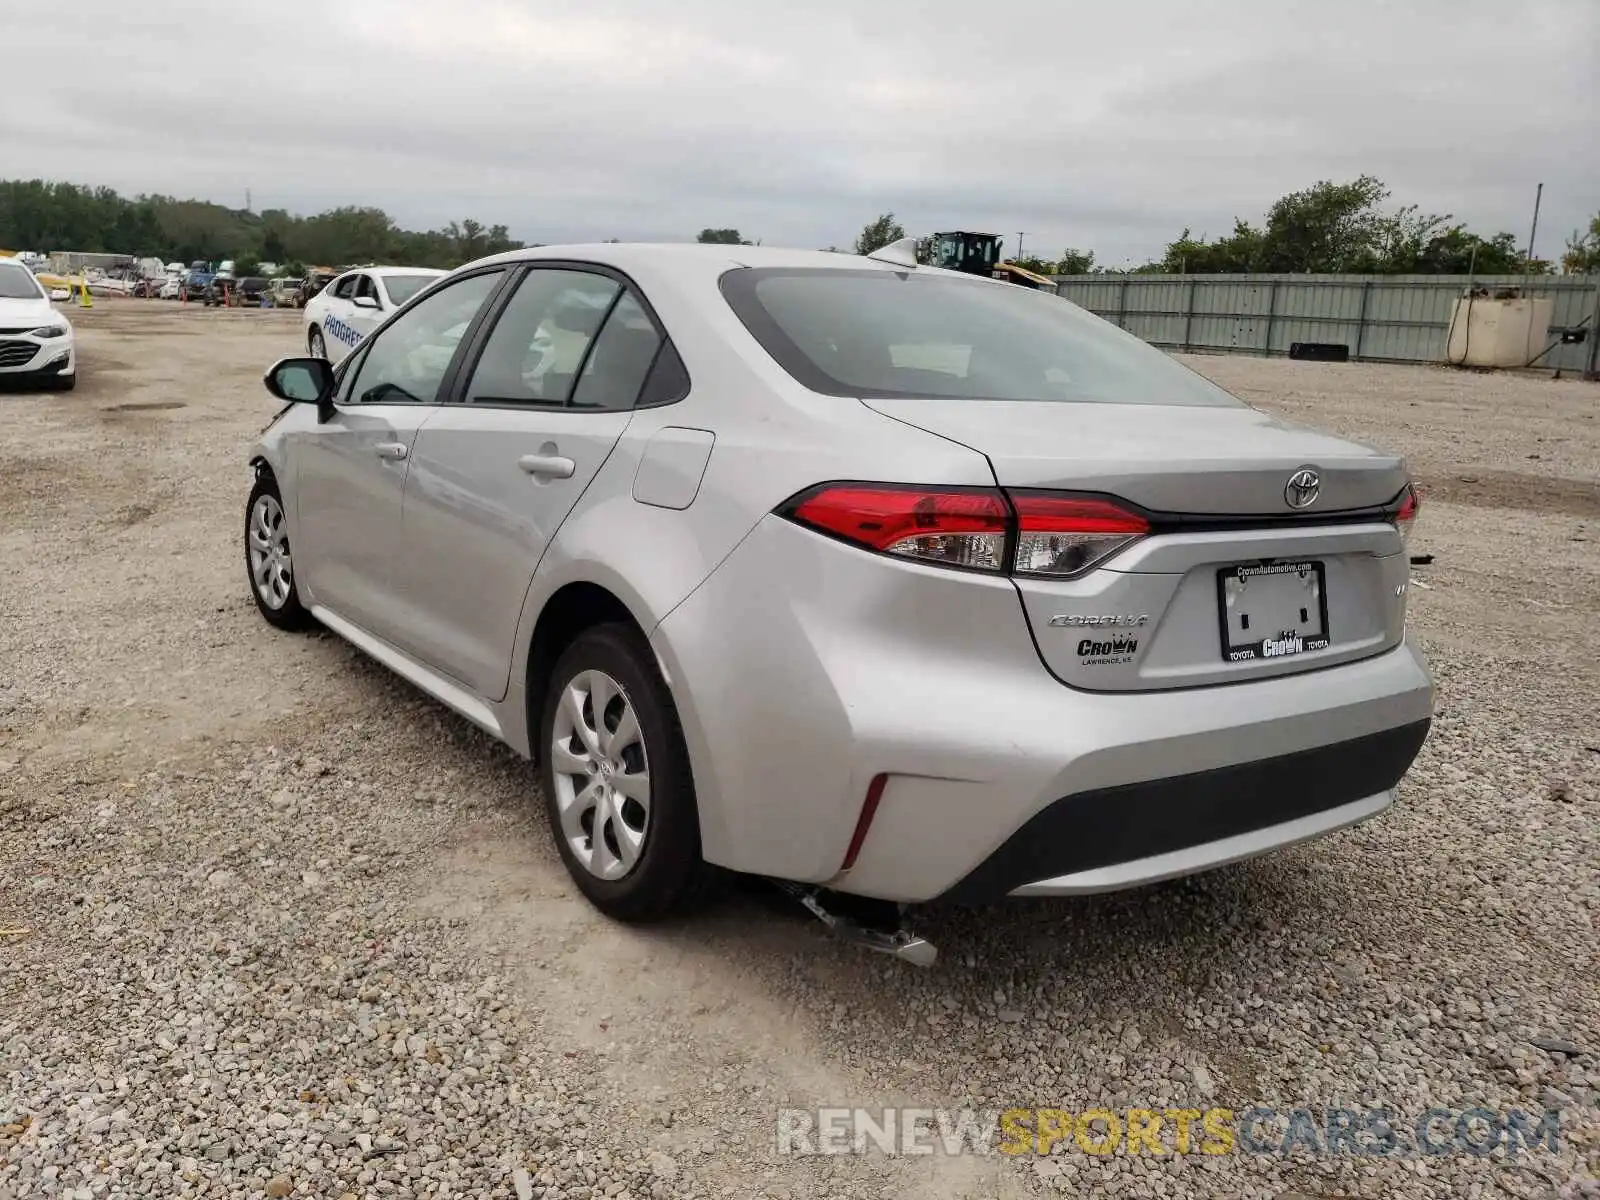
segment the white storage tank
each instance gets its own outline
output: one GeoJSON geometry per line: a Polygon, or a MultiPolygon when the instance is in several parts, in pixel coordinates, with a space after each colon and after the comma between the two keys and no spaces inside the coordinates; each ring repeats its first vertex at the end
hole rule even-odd
{"type": "Polygon", "coordinates": [[[1546,349],[1555,301],[1516,296],[1504,298],[1470,294],[1457,299],[1449,330],[1446,358],[1451,365],[1496,368],[1524,367],[1546,349]]]}

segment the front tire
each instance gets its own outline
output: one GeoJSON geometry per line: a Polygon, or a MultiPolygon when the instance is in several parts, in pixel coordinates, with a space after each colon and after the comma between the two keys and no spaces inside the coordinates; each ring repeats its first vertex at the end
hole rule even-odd
{"type": "Polygon", "coordinates": [[[263,470],[259,473],[246,506],[244,549],[252,596],[261,615],[272,625],[280,629],[297,630],[309,627],[314,621],[301,604],[293,571],[283,500],[271,472],[263,470]]]}
{"type": "Polygon", "coordinates": [[[667,917],[686,910],[703,897],[712,873],[701,857],[698,814],[688,756],[676,708],[646,640],[631,626],[611,623],[585,631],[560,655],[544,698],[540,729],[542,783],[552,835],[566,868],[581,891],[599,910],[620,921],[638,922],[667,917]]]}
{"type": "Polygon", "coordinates": [[[77,379],[76,372],[72,374],[54,376],[47,385],[50,391],[67,392],[75,389],[77,379]]]}
{"type": "Polygon", "coordinates": [[[327,358],[326,347],[324,337],[319,328],[313,326],[308,335],[308,350],[311,357],[325,359],[327,358]]]}

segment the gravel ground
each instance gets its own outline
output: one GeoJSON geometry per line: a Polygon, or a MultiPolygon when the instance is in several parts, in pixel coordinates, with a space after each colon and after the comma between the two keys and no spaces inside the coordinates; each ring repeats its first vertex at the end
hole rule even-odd
{"type": "Polygon", "coordinates": [[[1044,1195],[1457,1197],[1600,1196],[1600,387],[1577,382],[1420,369],[1203,358],[1191,362],[1258,405],[1407,452],[1424,486],[1413,626],[1438,674],[1440,718],[1394,809],[1382,819],[1306,847],[1136,894],[928,916],[919,926],[943,951],[938,968],[922,973],[830,941],[812,922],[754,890],[678,927],[641,931],[607,924],[575,897],[547,840],[526,765],[334,638],[276,634],[252,610],[239,550],[247,440],[272,414],[259,372],[299,343],[295,317],[107,300],[78,315],[85,376],[73,395],[0,395],[0,1200],[77,1197],[1011,1197],[1044,1195]],[[788,1106],[1391,1108],[1405,1125],[1430,1108],[1562,1109],[1560,1150],[1489,1155],[1087,1155],[1068,1142],[1051,1156],[778,1157],[775,1114],[788,1106]]]}

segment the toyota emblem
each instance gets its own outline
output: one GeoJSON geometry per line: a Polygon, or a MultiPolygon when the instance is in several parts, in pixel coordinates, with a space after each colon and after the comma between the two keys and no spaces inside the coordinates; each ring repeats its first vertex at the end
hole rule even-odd
{"type": "Polygon", "coordinates": [[[1320,495],[1320,475],[1314,468],[1303,467],[1291,475],[1284,488],[1284,497],[1287,504],[1294,509],[1305,509],[1314,504],[1320,495]]]}

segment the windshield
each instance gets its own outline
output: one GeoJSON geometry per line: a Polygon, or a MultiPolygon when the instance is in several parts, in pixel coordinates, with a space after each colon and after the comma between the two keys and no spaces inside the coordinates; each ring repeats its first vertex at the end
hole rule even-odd
{"type": "Polygon", "coordinates": [[[425,286],[433,282],[438,277],[426,275],[391,275],[383,277],[383,284],[393,306],[397,307],[405,303],[425,286]]]}
{"type": "Polygon", "coordinates": [[[0,263],[0,299],[20,299],[33,300],[45,298],[45,294],[33,275],[27,268],[15,263],[0,263]]]}
{"type": "Polygon", "coordinates": [[[1242,402],[1147,343],[1053,295],[1018,286],[911,272],[819,269],[736,269],[722,276],[721,289],[732,308],[766,351],[798,381],[815,392],[842,396],[1210,406],[1236,406],[1242,402]]]}

